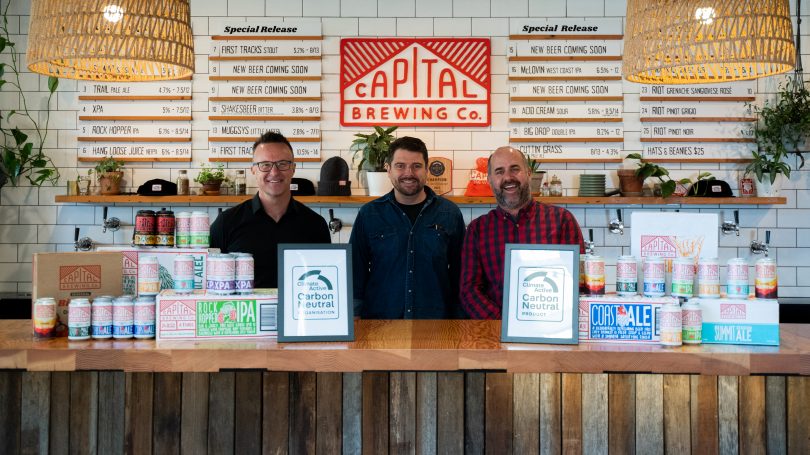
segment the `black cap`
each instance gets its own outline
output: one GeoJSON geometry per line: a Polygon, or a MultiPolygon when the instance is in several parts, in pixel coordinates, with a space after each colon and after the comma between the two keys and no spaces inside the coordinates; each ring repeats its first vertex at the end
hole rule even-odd
{"type": "Polygon", "coordinates": [[[323,196],[351,196],[351,182],[349,179],[349,166],[343,158],[339,157],[332,157],[325,161],[321,168],[320,177],[318,184],[317,194],[323,196]]]}

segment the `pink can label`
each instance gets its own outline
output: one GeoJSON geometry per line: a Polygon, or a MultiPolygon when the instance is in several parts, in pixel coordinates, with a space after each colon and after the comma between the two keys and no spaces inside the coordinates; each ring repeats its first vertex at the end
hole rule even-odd
{"type": "Polygon", "coordinates": [[[237,258],[236,263],[236,276],[241,277],[250,277],[254,276],[254,262],[252,258],[237,258]]]}
{"type": "Polygon", "coordinates": [[[698,327],[698,328],[702,326],[702,311],[698,308],[693,309],[684,309],[682,312],[682,322],[683,328],[691,328],[698,327]]]}
{"type": "Polygon", "coordinates": [[[720,279],[720,269],[719,264],[715,263],[698,263],[698,280],[702,283],[719,283],[720,279]]]}
{"type": "Polygon", "coordinates": [[[597,261],[585,260],[585,268],[586,278],[587,280],[587,275],[603,276],[605,272],[605,265],[603,261],[597,261]]]}
{"type": "Polygon", "coordinates": [[[138,275],[139,279],[158,279],[159,273],[159,264],[156,262],[152,262],[148,263],[140,262],[138,266],[138,275]]]}
{"type": "Polygon", "coordinates": [[[112,304],[106,305],[100,305],[94,304],[92,307],[92,323],[95,325],[99,325],[110,324],[113,319],[112,308],[112,304]]]}
{"type": "Polygon", "coordinates": [[[227,277],[235,275],[235,263],[233,259],[226,259],[210,258],[207,263],[207,275],[218,277],[227,277]]]}
{"type": "Polygon", "coordinates": [[[68,307],[68,326],[89,326],[91,321],[91,309],[89,305],[85,306],[78,306],[72,305],[68,307]]]}
{"type": "Polygon", "coordinates": [[[770,280],[776,278],[777,274],[777,268],[775,262],[757,262],[755,266],[756,280],[770,280]]]}
{"type": "Polygon", "coordinates": [[[666,266],[664,262],[644,262],[643,269],[643,273],[645,281],[649,279],[659,279],[664,280],[666,271],[666,266]]]}
{"type": "Polygon", "coordinates": [[[190,232],[191,228],[191,217],[176,217],[176,230],[179,234],[181,232],[185,233],[190,232]]]}
{"type": "Polygon", "coordinates": [[[34,319],[42,321],[47,321],[56,320],[56,304],[54,303],[49,304],[35,303],[34,308],[34,319]]]}
{"type": "Polygon", "coordinates": [[[174,259],[174,271],[175,279],[179,278],[192,277],[194,276],[194,262],[192,258],[178,258],[180,257],[174,259]]]}
{"type": "Polygon", "coordinates": [[[146,305],[134,305],[133,325],[137,325],[155,322],[155,304],[148,304],[146,305]]]}
{"type": "Polygon", "coordinates": [[[673,281],[684,281],[693,280],[695,275],[694,265],[691,263],[677,262],[673,262],[673,278],[672,276],[673,281]]]}
{"type": "Polygon", "coordinates": [[[133,307],[131,306],[117,305],[113,307],[113,322],[117,325],[121,325],[132,324],[133,318],[133,307]]]}
{"type": "Polygon", "coordinates": [[[197,232],[205,232],[209,231],[209,223],[207,215],[201,216],[197,216],[193,215],[190,219],[190,231],[197,232]]]}
{"type": "Polygon", "coordinates": [[[747,282],[749,278],[749,274],[748,265],[743,263],[729,263],[727,272],[728,280],[741,281],[747,282]]]}
{"type": "Polygon", "coordinates": [[[636,280],[637,278],[637,266],[636,262],[631,262],[617,262],[617,278],[636,280]]]}

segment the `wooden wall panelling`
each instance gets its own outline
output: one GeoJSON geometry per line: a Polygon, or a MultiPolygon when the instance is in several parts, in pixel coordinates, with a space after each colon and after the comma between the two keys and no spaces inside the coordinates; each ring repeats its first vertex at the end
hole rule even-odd
{"type": "Polygon", "coordinates": [[[643,454],[664,454],[663,416],[663,375],[636,374],[636,452],[643,454]]]}
{"type": "Polygon", "coordinates": [[[362,432],[363,424],[362,417],[363,401],[362,397],[363,389],[363,373],[343,373],[342,382],[342,396],[343,400],[342,409],[342,424],[343,430],[342,453],[345,455],[359,455],[362,451],[362,432]]]}
{"type": "Polygon", "coordinates": [[[739,453],[739,428],[738,424],[739,420],[738,405],[738,377],[734,376],[718,376],[718,418],[719,448],[721,453],[739,453]]]}
{"type": "Polygon", "coordinates": [[[805,454],[810,453],[810,377],[787,377],[787,418],[788,440],[787,453],[796,454],[805,454]]]}
{"type": "Polygon", "coordinates": [[[544,373],[540,375],[540,410],[539,415],[540,421],[539,436],[540,448],[539,453],[546,455],[561,453],[562,446],[561,439],[562,435],[561,426],[561,374],[557,373],[544,373]]]}
{"type": "MultiPolygon", "coordinates": [[[[72,372],[72,377],[70,385],[70,390],[69,453],[74,454],[95,454],[97,450],[97,429],[99,400],[98,399],[98,372],[84,371],[72,372]]],[[[151,435],[151,428],[145,432],[151,435]]]]}
{"type": "Polygon", "coordinates": [[[153,410],[153,373],[126,373],[126,386],[125,431],[124,435],[125,443],[125,452],[133,454],[152,453],[152,439],[151,435],[153,410]]]}
{"type": "Polygon", "coordinates": [[[581,374],[577,373],[563,373],[561,379],[562,385],[561,422],[561,427],[562,451],[565,453],[582,453],[582,383],[581,374]]]}
{"type": "Polygon", "coordinates": [[[283,372],[263,372],[262,402],[262,453],[267,454],[285,454],[289,451],[290,383],[291,373],[283,372]]]}
{"type": "Polygon", "coordinates": [[[719,449],[717,385],[717,376],[710,376],[695,375],[690,377],[691,434],[692,453],[718,453],[719,449]]]}
{"type": "Polygon", "coordinates": [[[67,372],[53,372],[51,376],[50,399],[50,415],[48,428],[49,434],[49,445],[50,453],[56,455],[67,454],[69,446],[69,427],[70,409],[69,404],[71,373],[67,372]]]}
{"type": "Polygon", "coordinates": [[[98,454],[123,454],[124,448],[126,385],[126,374],[122,371],[100,371],[98,377],[98,454]]]}
{"type": "Polygon", "coordinates": [[[291,374],[290,389],[290,422],[289,449],[291,454],[311,454],[315,452],[316,436],[316,418],[315,414],[316,406],[316,372],[296,372],[291,374]]]}
{"type": "Polygon", "coordinates": [[[9,454],[20,452],[21,408],[20,410],[22,389],[21,386],[22,372],[18,371],[0,371],[0,453],[9,454]]]}
{"type": "Polygon", "coordinates": [[[340,453],[342,445],[342,373],[317,373],[316,407],[316,453],[326,455],[340,453]]]}
{"type": "Polygon", "coordinates": [[[786,392],[786,378],[783,376],[768,376],[765,378],[766,384],[766,394],[767,452],[783,454],[787,452],[787,441],[786,418],[787,411],[786,392]]]}
{"type": "Polygon", "coordinates": [[[234,428],[234,445],[235,453],[244,454],[261,454],[262,446],[262,402],[260,398],[262,394],[262,371],[236,371],[235,376],[235,405],[234,428]]]}
{"type": "Polygon", "coordinates": [[[410,454],[415,452],[416,444],[416,375],[412,372],[390,372],[389,378],[389,454],[410,454]]]}
{"type": "Polygon", "coordinates": [[[209,373],[193,372],[195,373],[182,373],[181,398],[181,426],[180,431],[181,453],[190,455],[203,454],[207,453],[208,429],[208,417],[209,373]]]}
{"type": "Polygon", "coordinates": [[[364,372],[362,388],[362,453],[372,455],[386,453],[389,449],[389,373],[383,372],[364,372]]]}
{"type": "Polygon", "coordinates": [[[664,447],[666,453],[687,453],[691,450],[690,405],[691,394],[690,379],[689,375],[663,375],[663,425],[664,447]]]}
{"type": "Polygon", "coordinates": [[[482,372],[465,372],[464,395],[465,402],[464,411],[464,453],[472,455],[483,454],[485,449],[485,402],[486,374],[482,372]]]}
{"type": "Polygon", "coordinates": [[[767,445],[766,422],[766,401],[765,376],[744,376],[739,378],[739,449],[741,453],[766,453],[767,445]]]}
{"type": "Polygon", "coordinates": [[[465,393],[465,373],[457,372],[437,372],[436,413],[436,445],[438,454],[459,455],[464,454],[465,414],[465,393]]]}
{"type": "Polygon", "coordinates": [[[610,374],[608,378],[608,426],[609,432],[608,453],[619,453],[629,455],[635,454],[635,399],[635,376],[630,374],[610,374]]]}
{"type": "Polygon", "coordinates": [[[512,440],[513,436],[513,373],[486,373],[485,406],[485,453],[490,454],[508,454],[513,452],[512,440]]]}
{"type": "Polygon", "coordinates": [[[208,401],[209,405],[208,424],[208,453],[212,454],[225,453],[234,453],[234,414],[235,378],[234,372],[222,372],[210,374],[208,401]]]}
{"type": "Polygon", "coordinates": [[[515,453],[539,453],[539,436],[540,422],[539,418],[540,402],[540,377],[538,373],[522,373],[513,375],[514,416],[513,421],[513,448],[515,453]]]}
{"type": "Polygon", "coordinates": [[[583,453],[592,454],[608,454],[608,374],[582,374],[582,421],[583,453]]]}
{"type": "MultiPolygon", "coordinates": [[[[20,454],[39,454],[48,452],[49,436],[49,422],[50,392],[51,372],[22,372],[21,377],[20,454]]],[[[8,409],[0,404],[0,410],[8,409]]]]}
{"type": "MultiPolygon", "coordinates": [[[[417,372],[416,378],[416,455],[435,455],[437,451],[437,372],[417,372]]],[[[462,411],[459,416],[463,415],[462,411]]]]}
{"type": "Polygon", "coordinates": [[[156,373],[154,377],[154,409],[152,430],[153,434],[153,449],[155,453],[166,454],[179,454],[181,445],[181,430],[182,394],[182,373],[156,373]]]}

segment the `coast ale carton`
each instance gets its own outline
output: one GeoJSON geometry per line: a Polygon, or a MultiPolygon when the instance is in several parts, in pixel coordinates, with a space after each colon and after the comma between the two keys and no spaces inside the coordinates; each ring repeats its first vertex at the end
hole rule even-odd
{"type": "Polygon", "coordinates": [[[758,345],[779,346],[779,303],[775,300],[739,299],[698,299],[702,312],[703,321],[702,328],[702,338],[704,343],[723,344],[758,345]]]}
{"type": "Polygon", "coordinates": [[[52,297],[56,300],[58,321],[55,332],[56,336],[67,336],[67,306],[71,298],[94,298],[101,295],[122,295],[122,254],[118,252],[61,252],[59,253],[34,253],[32,263],[32,304],[39,297],[52,297]]]}
{"type": "Polygon", "coordinates": [[[143,256],[156,256],[159,264],[160,289],[173,289],[173,260],[178,255],[191,255],[194,259],[194,283],[195,289],[205,290],[206,282],[206,260],[209,254],[219,252],[218,248],[184,248],[114,247],[101,247],[98,251],[119,251],[122,255],[122,286],[124,294],[136,295],[137,291],[138,270],[139,258],[143,256]]]}
{"type": "Polygon", "coordinates": [[[678,302],[677,298],[669,297],[619,296],[615,295],[593,296],[580,295],[579,300],[579,341],[586,343],[656,343],[660,342],[659,314],[663,305],[678,302]]]}
{"type": "Polygon", "coordinates": [[[251,294],[216,295],[199,291],[189,294],[179,294],[171,290],[164,290],[158,295],[156,303],[156,340],[191,340],[214,339],[263,338],[277,336],[277,320],[278,298],[276,289],[257,289],[251,294]]]}

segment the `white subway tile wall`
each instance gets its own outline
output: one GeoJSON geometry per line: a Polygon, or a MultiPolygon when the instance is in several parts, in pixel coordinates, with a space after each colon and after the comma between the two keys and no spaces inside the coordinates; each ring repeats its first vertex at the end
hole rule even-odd
{"type": "MultiPolygon", "coordinates": [[[[201,163],[208,160],[208,93],[212,84],[207,80],[210,33],[226,21],[291,20],[303,18],[321,23],[323,38],[322,122],[322,160],[339,155],[351,163],[352,154],[347,150],[355,133],[366,129],[339,127],[339,46],[341,37],[372,36],[413,36],[491,37],[492,53],[492,126],[485,128],[400,128],[400,134],[421,137],[434,155],[453,159],[453,193],[462,195],[477,158],[508,142],[508,90],[506,48],[511,21],[528,17],[586,19],[624,16],[627,5],[621,0],[207,0],[191,0],[191,6],[197,68],[193,83],[193,163],[129,163],[123,181],[130,192],[151,178],[175,179],[178,169],[189,169],[192,180],[201,163]]],[[[118,217],[124,226],[117,232],[102,233],[102,206],[54,203],[54,196],[66,193],[65,181],[86,174],[89,164],[77,162],[75,129],[77,125],[76,81],[61,80],[59,90],[52,103],[51,130],[46,144],[47,152],[63,174],[57,187],[32,188],[24,182],[17,188],[7,185],[0,190],[0,292],[26,292],[31,290],[31,254],[41,251],[73,251],[74,228],[101,244],[126,244],[131,242],[134,213],[141,208],[160,209],[160,203],[146,206],[110,205],[108,215],[118,217]]],[[[721,220],[733,220],[733,210],[740,209],[740,236],[720,234],[719,255],[721,262],[737,256],[748,258],[752,264],[758,258],[747,249],[753,239],[764,240],[766,230],[771,230],[771,254],[779,263],[780,296],[810,298],[810,280],[801,279],[810,273],[810,166],[795,172],[783,188],[788,203],[783,206],[729,206],[683,207],[685,212],[718,213],[721,220]]],[[[597,252],[607,258],[608,291],[615,289],[615,258],[630,252],[631,212],[639,210],[649,211],[674,210],[655,206],[593,206],[574,205],[568,207],[578,219],[585,236],[593,229],[597,252]],[[606,227],[616,214],[616,208],[622,209],[625,228],[624,235],[610,233],[606,227]]],[[[608,189],[616,188],[615,164],[556,163],[543,166],[562,180],[566,195],[575,195],[581,173],[606,173],[608,189]]],[[[623,123],[626,151],[640,150],[639,85],[624,83],[623,123]]],[[[705,169],[735,186],[742,166],[731,164],[685,164],[666,165],[676,178],[693,176],[705,169]]],[[[20,53],[24,55],[30,1],[14,0],[9,11],[9,29],[20,53]]],[[[21,80],[30,109],[41,110],[47,98],[46,78],[23,72],[21,80]]],[[[332,238],[337,242],[348,242],[358,206],[325,205],[313,207],[327,220],[329,207],[346,226],[332,238]]],[[[780,77],[757,80],[757,102],[767,101],[778,88],[780,77]]],[[[321,163],[300,163],[296,175],[317,182],[321,163]]],[[[461,211],[467,224],[493,207],[461,206],[461,211]]],[[[0,102],[5,110],[19,107],[19,98],[5,91],[0,93],[0,102]]],[[[219,206],[175,205],[172,210],[205,209],[215,218],[219,206]]],[[[350,176],[355,194],[365,194],[354,169],[350,176]]],[[[244,163],[232,163],[227,166],[231,171],[246,167],[244,163]]],[[[810,0],[803,0],[803,11],[810,11],[810,0]]],[[[804,35],[810,22],[806,15],[803,19],[804,35]]]]}

